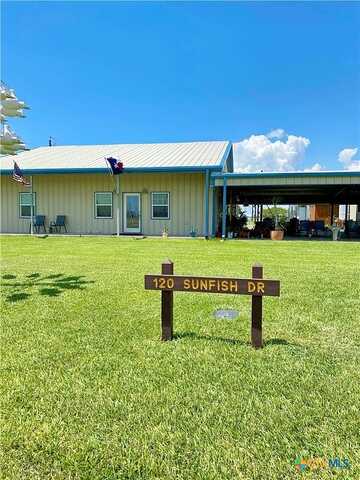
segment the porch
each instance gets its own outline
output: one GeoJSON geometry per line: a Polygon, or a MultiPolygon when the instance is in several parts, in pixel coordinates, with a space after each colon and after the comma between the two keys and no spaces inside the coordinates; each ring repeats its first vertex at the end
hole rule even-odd
{"type": "Polygon", "coordinates": [[[296,172],[292,173],[257,173],[245,174],[233,173],[212,175],[213,201],[213,220],[212,231],[214,236],[224,238],[270,238],[271,232],[279,227],[276,212],[285,206],[287,210],[291,207],[286,219],[280,227],[288,238],[332,238],[335,226],[339,229],[339,238],[360,238],[360,172],[296,172]],[[275,206],[275,215],[269,215],[270,210],[275,206]],[[301,209],[307,209],[307,216],[301,209]]]}

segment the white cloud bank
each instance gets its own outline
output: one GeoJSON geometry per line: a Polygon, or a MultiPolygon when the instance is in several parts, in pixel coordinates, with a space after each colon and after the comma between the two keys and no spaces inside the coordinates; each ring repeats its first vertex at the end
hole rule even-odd
{"type": "MultiPolygon", "coordinates": [[[[284,172],[296,170],[298,163],[302,159],[307,148],[310,144],[310,140],[304,137],[292,135],[287,135],[283,129],[274,129],[266,135],[252,135],[248,138],[234,144],[234,163],[235,171],[242,172],[263,172],[273,171],[284,172]]],[[[315,164],[313,168],[321,169],[320,164],[315,164]]]]}
{"type": "Polygon", "coordinates": [[[324,170],[324,169],[321,164],[317,163],[315,163],[312,167],[308,168],[306,168],[305,167],[304,172],[316,172],[324,170]]]}
{"type": "MultiPolygon", "coordinates": [[[[253,135],[237,143],[233,143],[234,153],[234,171],[246,173],[253,172],[284,172],[299,171],[298,165],[304,157],[306,150],[310,144],[310,140],[305,137],[292,135],[288,135],[284,129],[280,128],[272,129],[267,135],[253,135]]],[[[338,154],[338,161],[344,170],[360,171],[360,160],[354,158],[360,150],[357,148],[345,148],[338,154]]],[[[326,170],[320,163],[316,163],[304,169],[305,172],[315,172],[326,170]]]]}
{"type": "Polygon", "coordinates": [[[359,148],[346,148],[341,151],[340,152],[338,156],[338,160],[343,166],[346,170],[360,171],[360,160],[356,160],[352,158],[357,154],[359,148]]]}
{"type": "Polygon", "coordinates": [[[286,133],[284,129],[279,128],[271,131],[266,135],[269,139],[280,139],[286,136],[286,133]]]}

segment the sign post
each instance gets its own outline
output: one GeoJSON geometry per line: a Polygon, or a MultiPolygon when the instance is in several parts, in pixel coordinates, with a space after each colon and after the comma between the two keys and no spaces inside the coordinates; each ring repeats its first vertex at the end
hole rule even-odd
{"type": "Polygon", "coordinates": [[[252,269],[252,278],[248,279],[243,279],[219,277],[208,277],[178,276],[174,275],[174,266],[172,261],[168,260],[162,263],[162,273],[159,275],[145,275],[145,289],[161,291],[161,323],[162,327],[161,339],[165,341],[173,339],[173,291],[208,293],[233,294],[248,295],[252,296],[251,329],[251,343],[254,348],[260,348],[263,346],[262,337],[262,296],[280,296],[280,282],[277,280],[271,280],[263,279],[263,267],[259,264],[255,264],[252,269]]]}
{"type": "MultiPolygon", "coordinates": [[[[161,290],[161,320],[162,332],[161,339],[164,341],[171,340],[173,336],[173,291],[169,290],[161,290]]],[[[167,275],[173,275],[173,263],[170,259],[162,263],[162,274],[167,275]]]]}
{"type": "MultiPolygon", "coordinates": [[[[251,323],[251,343],[254,348],[262,348],[262,296],[257,296],[253,295],[252,298],[251,323]]],[[[259,279],[263,279],[263,267],[259,264],[255,264],[252,268],[252,274],[253,278],[259,279]]]]}

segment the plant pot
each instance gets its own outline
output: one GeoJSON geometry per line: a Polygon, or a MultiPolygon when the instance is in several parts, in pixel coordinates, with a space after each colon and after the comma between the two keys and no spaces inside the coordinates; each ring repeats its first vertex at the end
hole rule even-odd
{"type": "Polygon", "coordinates": [[[164,238],[168,238],[168,233],[164,232],[162,234],[163,239],[164,238]]]}
{"type": "Polygon", "coordinates": [[[272,230],[270,234],[271,236],[271,240],[283,240],[284,236],[284,231],[282,230],[272,230]]]}

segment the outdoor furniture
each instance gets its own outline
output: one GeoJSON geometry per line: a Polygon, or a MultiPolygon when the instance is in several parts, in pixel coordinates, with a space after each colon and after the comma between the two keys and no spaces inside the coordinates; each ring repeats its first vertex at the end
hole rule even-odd
{"type": "Polygon", "coordinates": [[[61,228],[65,228],[64,229],[67,234],[66,223],[66,216],[64,215],[57,215],[56,220],[51,222],[50,221],[49,230],[51,234],[54,231],[61,233],[61,228]]]}
{"type": "Polygon", "coordinates": [[[273,218],[269,217],[265,217],[262,221],[262,233],[261,238],[270,238],[271,236],[271,231],[274,230],[275,226],[275,223],[273,218]]]}
{"type": "Polygon", "coordinates": [[[345,236],[348,238],[360,238],[360,222],[352,221],[354,220],[349,220],[345,221],[345,236]]]}
{"type": "Polygon", "coordinates": [[[270,238],[270,233],[271,231],[274,227],[274,223],[272,219],[270,218],[266,218],[262,220],[264,221],[256,221],[254,228],[249,232],[251,238],[270,238]]]}
{"type": "Polygon", "coordinates": [[[302,220],[301,222],[300,220],[299,230],[299,234],[302,236],[306,236],[310,234],[311,229],[311,225],[309,220],[302,220]]]}
{"type": "Polygon", "coordinates": [[[291,237],[295,237],[298,235],[299,231],[299,227],[300,223],[297,217],[293,217],[287,222],[285,230],[286,230],[286,234],[291,237]]]}
{"type": "Polygon", "coordinates": [[[256,221],[255,224],[254,228],[250,231],[250,237],[253,238],[262,238],[263,236],[264,231],[263,226],[263,222],[261,221],[256,221]]]}
{"type": "MultiPolygon", "coordinates": [[[[43,228],[44,232],[45,233],[46,233],[45,220],[45,215],[36,215],[33,221],[33,227],[36,233],[40,233],[40,229],[43,228]]],[[[29,233],[31,230],[31,223],[29,227],[29,233]]]]}
{"type": "Polygon", "coordinates": [[[331,237],[331,233],[330,229],[325,226],[325,221],[323,220],[316,220],[314,223],[314,225],[315,235],[319,237],[331,237]]]}
{"type": "Polygon", "coordinates": [[[247,227],[243,228],[239,231],[238,236],[239,238],[243,238],[248,239],[250,238],[250,231],[247,227]]]}
{"type": "Polygon", "coordinates": [[[314,223],[314,228],[316,232],[316,233],[325,231],[325,224],[324,220],[316,220],[314,223]]]}

